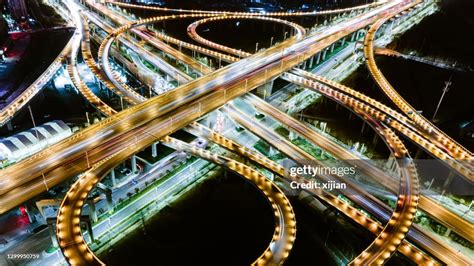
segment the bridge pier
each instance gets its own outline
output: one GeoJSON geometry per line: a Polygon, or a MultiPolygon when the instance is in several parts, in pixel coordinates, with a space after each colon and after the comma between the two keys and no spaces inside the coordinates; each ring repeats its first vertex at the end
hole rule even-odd
{"type": "Polygon", "coordinates": [[[110,172],[110,177],[112,182],[112,186],[115,187],[116,187],[117,183],[116,185],[116,179],[115,170],[113,167],[112,170],[110,172]]]}
{"type": "Polygon", "coordinates": [[[136,155],[133,155],[131,158],[131,167],[132,173],[136,173],[138,172],[137,168],[136,155]]]}
{"type": "Polygon", "coordinates": [[[351,34],[350,42],[351,40],[351,42],[355,41],[356,33],[358,32],[355,32],[351,34]]]}
{"type": "Polygon", "coordinates": [[[13,126],[11,118],[9,121],[8,119],[7,126],[8,131],[13,131],[13,126]]]}
{"type": "Polygon", "coordinates": [[[445,237],[449,237],[450,233],[451,233],[451,229],[449,228],[447,228],[446,232],[444,234],[445,237]]]}
{"type": "Polygon", "coordinates": [[[345,45],[346,37],[343,37],[341,40],[341,47],[345,45]]]}
{"type": "Polygon", "coordinates": [[[326,59],[327,49],[326,47],[323,51],[322,58],[320,58],[324,61],[326,59]]]}
{"type": "Polygon", "coordinates": [[[315,197],[309,193],[303,190],[301,190],[298,196],[298,199],[305,203],[307,205],[321,212],[321,213],[325,211],[328,208],[323,204],[315,197]]]}
{"type": "Polygon", "coordinates": [[[363,125],[362,125],[360,133],[363,134],[363,133],[365,129],[366,124],[363,120],[363,125]]]}
{"type": "Polygon", "coordinates": [[[388,168],[389,169],[393,172],[396,165],[396,159],[391,155],[390,155],[387,161],[386,165],[388,168]]]}
{"type": "Polygon", "coordinates": [[[262,85],[257,88],[257,94],[264,98],[268,97],[272,95],[273,86],[274,82],[274,80],[272,80],[262,85]]]}
{"type": "Polygon", "coordinates": [[[330,53],[333,53],[334,52],[335,44],[336,43],[332,43],[330,47],[330,53]]]}
{"type": "Polygon", "coordinates": [[[316,64],[317,66],[320,62],[321,58],[321,53],[319,53],[321,52],[317,53],[317,57],[316,64]]]}
{"type": "Polygon", "coordinates": [[[301,64],[301,68],[303,69],[306,69],[307,64],[307,60],[306,60],[301,64]]]}
{"type": "Polygon", "coordinates": [[[290,130],[289,131],[289,138],[291,141],[295,140],[298,136],[294,131],[290,130]]]}
{"type": "Polygon", "coordinates": [[[450,171],[443,185],[444,190],[445,189],[449,187],[450,186],[455,175],[455,172],[454,171],[450,171]]]}
{"type": "Polygon", "coordinates": [[[112,190],[108,187],[101,183],[98,183],[97,186],[97,188],[105,194],[107,203],[107,207],[110,214],[113,210],[113,207],[112,190]]]}
{"type": "Polygon", "coordinates": [[[25,211],[27,216],[30,223],[32,223],[36,221],[36,219],[32,212],[33,212],[33,206],[27,203],[25,203],[25,211]]]}
{"type": "Polygon", "coordinates": [[[377,133],[376,132],[373,138],[372,143],[374,147],[377,145],[379,137],[377,133]]]}
{"type": "Polygon", "coordinates": [[[81,222],[86,225],[86,229],[89,235],[90,243],[93,243],[95,241],[94,236],[94,235],[91,222],[88,216],[81,216],[81,222]]]}
{"type": "Polygon", "coordinates": [[[97,222],[98,219],[97,214],[96,208],[95,204],[94,199],[90,198],[86,200],[90,210],[89,212],[89,215],[91,218],[93,222],[97,222]]]}
{"type": "Polygon", "coordinates": [[[312,68],[314,59],[315,56],[312,56],[309,61],[309,68],[312,68]]]}
{"type": "Polygon", "coordinates": [[[58,246],[58,241],[57,239],[55,226],[56,224],[56,219],[55,217],[53,218],[48,218],[46,222],[47,222],[48,228],[48,230],[50,234],[51,240],[53,247],[57,248],[59,245],[58,246]]]}
{"type": "Polygon", "coordinates": [[[157,146],[159,143],[160,142],[156,142],[152,144],[151,149],[151,153],[153,158],[157,157],[157,146]]]}
{"type": "Polygon", "coordinates": [[[112,212],[114,207],[113,205],[112,192],[110,191],[105,193],[106,197],[107,207],[110,214],[112,212]]]}
{"type": "Polygon", "coordinates": [[[269,151],[269,156],[272,156],[276,154],[277,152],[277,150],[272,146],[270,146],[269,151]]]}
{"type": "Polygon", "coordinates": [[[423,149],[422,148],[418,148],[414,158],[415,160],[420,158],[423,153],[423,149]]]}

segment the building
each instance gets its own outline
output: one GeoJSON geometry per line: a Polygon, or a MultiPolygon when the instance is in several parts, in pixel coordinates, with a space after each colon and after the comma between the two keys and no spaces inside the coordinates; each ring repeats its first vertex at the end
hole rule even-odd
{"type": "Polygon", "coordinates": [[[18,161],[35,153],[50,145],[58,142],[73,134],[71,128],[62,121],[58,120],[55,120],[28,130],[0,140],[0,161],[6,162],[8,164],[18,161]]]}

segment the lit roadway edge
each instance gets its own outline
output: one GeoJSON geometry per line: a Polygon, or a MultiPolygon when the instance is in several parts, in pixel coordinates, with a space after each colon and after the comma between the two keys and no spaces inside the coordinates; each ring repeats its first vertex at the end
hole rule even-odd
{"type": "MultiPolygon", "coordinates": [[[[143,136],[145,128],[154,128],[162,136],[166,135],[196,119],[205,113],[221,106],[230,100],[266,82],[268,78],[272,78],[291,68],[314,53],[353,31],[366,26],[376,19],[378,13],[396,6],[397,2],[393,2],[382,7],[335,27],[322,37],[311,36],[296,43],[294,38],[288,39],[279,45],[219,70],[182,86],[178,89],[156,97],[142,104],[132,107],[98,123],[53,146],[46,150],[1,171],[0,192],[2,196],[0,200],[0,214],[25,200],[43,191],[47,188],[36,183],[34,188],[29,188],[27,183],[39,177],[49,184],[57,184],[65,180],[70,176],[82,172],[91,165],[108,156],[105,151],[100,151],[95,148],[105,149],[110,153],[114,153],[113,149],[117,150],[114,144],[119,144],[133,143],[133,137],[143,136]],[[301,57],[296,51],[307,51],[301,57]],[[210,94],[195,101],[198,97],[206,93],[210,94]],[[179,108],[175,103],[188,104],[179,108]],[[15,196],[11,194],[16,191],[23,191],[15,196]],[[157,116],[166,113],[167,118],[157,116]],[[61,166],[66,166],[66,168],[56,169],[61,166]],[[220,88],[215,91],[210,88],[220,88]],[[262,78],[263,73],[267,74],[262,78]]],[[[150,138],[148,143],[140,141],[144,147],[160,138],[150,138]]]]}
{"type": "MultiPolygon", "coordinates": [[[[264,252],[252,265],[281,265],[288,255],[294,243],[296,231],[296,225],[295,216],[289,201],[281,190],[272,182],[255,170],[243,164],[236,161],[193,146],[178,140],[166,136],[162,141],[173,146],[178,150],[182,150],[225,167],[244,177],[258,187],[266,196],[274,211],[276,227],[270,244],[264,252]]],[[[80,178],[70,189],[64,199],[58,212],[57,225],[57,234],[60,246],[65,257],[71,265],[105,265],[93,253],[89,248],[82,235],[80,225],[80,219],[82,207],[86,200],[89,193],[94,187],[110,170],[128,157],[128,149],[126,149],[118,153],[97,163],[80,178]]],[[[128,148],[135,151],[135,153],[139,151],[135,145],[128,148]]]]}

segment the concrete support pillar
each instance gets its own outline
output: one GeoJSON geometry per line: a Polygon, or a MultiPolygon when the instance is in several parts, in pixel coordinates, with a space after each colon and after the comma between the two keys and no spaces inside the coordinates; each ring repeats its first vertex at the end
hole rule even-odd
{"type": "Polygon", "coordinates": [[[273,172],[270,172],[269,180],[270,179],[272,182],[274,180],[275,176],[273,172]]]}
{"type": "Polygon", "coordinates": [[[319,64],[321,59],[321,54],[320,51],[317,55],[316,65],[317,64],[319,64]]]}
{"type": "Polygon", "coordinates": [[[33,214],[33,208],[30,204],[26,203],[24,205],[26,216],[28,217],[29,223],[32,223],[36,221],[36,220],[33,214]]]}
{"type": "Polygon", "coordinates": [[[159,142],[156,142],[152,144],[151,148],[152,152],[152,156],[153,158],[157,157],[157,146],[159,142]]]}
{"type": "Polygon", "coordinates": [[[111,191],[107,191],[109,192],[105,192],[106,197],[107,207],[110,214],[113,210],[113,202],[112,195],[111,191]]]}
{"type": "Polygon", "coordinates": [[[94,200],[91,198],[92,199],[88,199],[87,202],[90,210],[89,215],[91,218],[93,222],[97,222],[98,218],[95,204],[94,200]]]}
{"type": "Polygon", "coordinates": [[[274,82],[274,80],[272,80],[263,85],[258,87],[257,90],[257,94],[263,97],[264,98],[268,97],[272,95],[272,91],[274,82]]]}
{"type": "Polygon", "coordinates": [[[87,219],[85,222],[85,223],[90,240],[90,243],[93,243],[95,239],[94,240],[94,236],[91,221],[90,223],[90,219],[87,219]]]}
{"type": "Polygon", "coordinates": [[[55,231],[54,226],[55,225],[48,223],[48,229],[50,234],[51,240],[53,247],[58,247],[58,242],[56,236],[56,231],[55,233],[56,229],[55,231]]]}
{"type": "Polygon", "coordinates": [[[13,131],[13,125],[11,120],[10,119],[7,123],[7,128],[9,131],[13,131]]]}
{"type": "Polygon", "coordinates": [[[272,146],[270,146],[269,151],[269,156],[272,156],[276,154],[277,152],[277,150],[272,146]]]}
{"type": "Polygon", "coordinates": [[[330,45],[330,52],[333,53],[334,51],[335,43],[332,43],[331,47],[330,45]]]}
{"type": "Polygon", "coordinates": [[[351,38],[350,41],[353,42],[354,41],[356,36],[356,32],[355,32],[351,34],[351,38]]]}
{"type": "Polygon", "coordinates": [[[445,189],[450,186],[455,175],[455,172],[454,171],[450,171],[450,172],[443,185],[444,189],[445,189]]]}
{"type": "Polygon", "coordinates": [[[310,59],[309,64],[309,68],[312,68],[315,55],[314,57],[313,55],[310,59]]]}
{"type": "Polygon", "coordinates": [[[112,186],[115,187],[116,187],[117,184],[116,181],[115,169],[113,168],[110,173],[110,177],[112,182],[112,186]]]}
{"type": "Polygon", "coordinates": [[[325,211],[327,209],[326,205],[323,204],[313,196],[307,192],[303,190],[299,193],[298,198],[298,199],[307,205],[311,207],[316,210],[320,211],[321,213],[325,211]]]}
{"type": "Polygon", "coordinates": [[[137,171],[136,155],[133,155],[131,158],[131,167],[132,173],[136,173],[138,170],[137,171]]]}
{"type": "Polygon", "coordinates": [[[290,130],[289,133],[289,139],[292,140],[296,139],[298,136],[295,132],[290,130]]]}
{"type": "Polygon", "coordinates": [[[416,153],[415,156],[414,160],[415,158],[415,160],[420,158],[423,153],[423,149],[422,148],[418,148],[416,153]]]}
{"type": "Polygon", "coordinates": [[[376,146],[379,138],[378,134],[374,134],[374,139],[373,137],[372,143],[375,147],[376,146]]]}
{"type": "Polygon", "coordinates": [[[324,49],[323,51],[322,58],[320,58],[324,61],[326,59],[327,49],[324,49]]]}
{"type": "Polygon", "coordinates": [[[341,46],[344,46],[345,45],[346,37],[343,37],[341,40],[341,46]]]}
{"type": "Polygon", "coordinates": [[[363,122],[363,125],[362,125],[360,133],[363,134],[363,133],[365,129],[366,124],[367,123],[363,122]]]}
{"type": "Polygon", "coordinates": [[[451,233],[451,229],[449,228],[447,228],[446,232],[444,234],[445,237],[449,237],[450,233],[451,233]]]}
{"type": "Polygon", "coordinates": [[[395,158],[391,155],[390,155],[387,161],[386,166],[389,169],[393,169],[396,162],[395,158]]]}

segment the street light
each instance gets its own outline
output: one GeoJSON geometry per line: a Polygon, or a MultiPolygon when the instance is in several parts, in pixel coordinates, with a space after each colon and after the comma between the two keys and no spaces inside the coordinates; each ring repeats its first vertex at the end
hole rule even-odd
{"type": "Polygon", "coordinates": [[[435,111],[433,117],[432,116],[432,120],[433,122],[435,118],[440,107],[442,101],[444,97],[446,92],[449,91],[449,88],[452,83],[451,81],[452,77],[452,75],[451,75],[448,81],[445,82],[445,87],[443,88],[443,92],[441,96],[435,111]]]}

